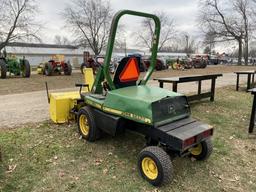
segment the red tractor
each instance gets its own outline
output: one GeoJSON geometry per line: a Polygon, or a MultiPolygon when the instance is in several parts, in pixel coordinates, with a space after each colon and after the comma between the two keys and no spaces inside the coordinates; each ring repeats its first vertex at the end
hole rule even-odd
{"type": "Polygon", "coordinates": [[[209,63],[208,55],[206,54],[196,54],[198,55],[193,55],[191,56],[192,60],[192,64],[194,67],[195,68],[206,68],[209,63]]]}
{"type": "MultiPolygon", "coordinates": [[[[155,70],[159,71],[163,70],[168,69],[167,65],[165,65],[163,61],[160,59],[156,59],[156,61],[155,70]]],[[[150,64],[150,58],[143,58],[142,60],[146,68],[146,70],[149,68],[150,64]]]]}
{"type": "Polygon", "coordinates": [[[65,62],[64,56],[62,55],[56,55],[52,57],[52,59],[45,63],[41,63],[37,68],[38,75],[39,74],[43,74],[47,76],[50,76],[54,74],[62,74],[60,73],[64,72],[64,75],[71,75],[72,73],[72,67],[70,63],[69,62],[65,62]]]}

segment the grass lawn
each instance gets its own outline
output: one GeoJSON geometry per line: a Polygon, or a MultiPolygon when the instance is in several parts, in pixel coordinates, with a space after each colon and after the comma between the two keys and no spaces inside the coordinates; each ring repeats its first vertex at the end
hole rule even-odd
{"type": "Polygon", "coordinates": [[[128,132],[124,135],[114,138],[107,136],[94,143],[89,143],[80,139],[76,131],[76,124],[72,123],[68,125],[55,125],[49,122],[33,125],[28,125],[10,130],[0,130],[0,145],[2,149],[3,160],[0,164],[0,191],[6,192],[21,191],[27,192],[30,191],[36,192],[43,191],[82,191],[155,191],[203,191],[232,191],[245,192],[256,191],[256,137],[249,138],[247,132],[252,101],[252,97],[249,93],[241,92],[234,92],[234,86],[222,89],[218,89],[215,102],[211,102],[205,101],[192,104],[192,112],[193,116],[216,127],[213,140],[214,146],[214,151],[210,159],[204,162],[193,161],[188,158],[177,158],[173,161],[175,173],[175,179],[171,184],[158,188],[153,187],[140,177],[137,170],[137,155],[144,146],[144,138],[139,135],[128,132]]]}

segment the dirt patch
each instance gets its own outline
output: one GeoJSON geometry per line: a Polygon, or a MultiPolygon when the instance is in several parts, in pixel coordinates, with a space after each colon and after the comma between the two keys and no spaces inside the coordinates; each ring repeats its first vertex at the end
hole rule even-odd
{"type": "Polygon", "coordinates": [[[74,87],[75,83],[81,83],[83,80],[83,76],[80,72],[76,72],[69,76],[62,75],[58,76],[45,76],[36,74],[32,74],[30,78],[21,78],[15,77],[4,79],[0,79],[0,95],[16,94],[20,93],[36,91],[45,90],[45,82],[48,82],[49,89],[51,90],[55,89],[72,88],[74,87]]]}
{"type": "MultiPolygon", "coordinates": [[[[0,79],[0,95],[4,95],[21,93],[28,92],[44,90],[45,88],[45,83],[47,80],[50,89],[74,88],[75,83],[83,81],[83,75],[79,71],[75,71],[71,76],[66,76],[62,75],[60,76],[51,76],[49,77],[36,74],[32,74],[30,78],[26,79],[27,78],[16,78],[0,79]]],[[[226,73],[231,73],[235,71],[246,70],[255,70],[255,68],[250,66],[223,66],[220,65],[216,66],[209,66],[204,69],[193,69],[181,71],[171,70],[171,69],[163,71],[157,71],[152,75],[152,79],[158,77],[170,77],[179,76],[192,75],[203,74],[226,73]]],[[[143,76],[145,73],[140,74],[143,76]]]]}
{"type": "MultiPolygon", "coordinates": [[[[47,96],[45,91],[37,91],[33,92],[23,93],[18,94],[6,95],[0,95],[0,107],[1,111],[0,119],[1,125],[0,123],[0,128],[10,128],[28,123],[35,123],[50,119],[49,118],[49,107],[47,99],[47,96]]],[[[61,89],[59,90],[54,90],[54,92],[61,91],[67,91],[71,89],[61,89]]]]}

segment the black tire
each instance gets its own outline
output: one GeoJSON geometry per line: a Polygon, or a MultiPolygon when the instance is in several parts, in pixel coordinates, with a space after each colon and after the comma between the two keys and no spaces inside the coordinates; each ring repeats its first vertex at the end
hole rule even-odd
{"type": "Polygon", "coordinates": [[[194,148],[190,149],[191,155],[191,157],[195,158],[197,160],[201,160],[199,161],[206,160],[210,157],[210,156],[212,153],[213,149],[213,145],[211,141],[211,139],[206,139],[196,146],[194,148]],[[199,150],[199,154],[197,150],[197,153],[192,151],[194,150],[193,149],[199,148],[197,147],[201,148],[201,150],[199,150]]]}
{"type": "Polygon", "coordinates": [[[86,107],[81,108],[78,113],[78,117],[77,122],[78,126],[78,130],[81,136],[85,139],[91,142],[93,142],[100,138],[100,133],[101,133],[99,129],[97,128],[94,117],[92,110],[92,108],[88,106],[84,106],[86,107]],[[85,131],[83,126],[88,126],[88,130],[87,132],[85,131]],[[87,119],[87,124],[84,123],[86,122],[82,119],[85,118],[87,119]]]}
{"type": "Polygon", "coordinates": [[[24,67],[23,65],[22,77],[29,78],[31,74],[31,70],[30,65],[28,60],[23,60],[23,63],[24,67]]]}
{"type": "Polygon", "coordinates": [[[198,65],[195,61],[193,64],[193,66],[195,69],[199,68],[199,63],[198,65]]]}
{"type": "Polygon", "coordinates": [[[146,180],[150,183],[155,186],[158,186],[163,185],[172,181],[174,176],[172,163],[169,156],[168,155],[162,148],[154,146],[149,146],[144,149],[139,153],[138,160],[138,167],[140,175],[146,180]],[[148,177],[146,172],[150,172],[150,166],[152,167],[153,165],[154,169],[152,170],[156,170],[156,175],[155,172],[152,178],[148,177]],[[148,168],[148,169],[144,166],[148,164],[150,164],[148,168]],[[149,159],[151,163],[147,162],[149,159]],[[152,161],[154,162],[152,165],[152,161]]]}
{"type": "Polygon", "coordinates": [[[155,71],[160,71],[162,69],[158,66],[157,65],[155,69],[157,70],[155,71]]]}
{"type": "Polygon", "coordinates": [[[72,73],[72,67],[70,63],[65,63],[64,68],[63,72],[64,70],[64,75],[71,75],[72,73]]]}
{"type": "Polygon", "coordinates": [[[0,74],[2,79],[5,79],[6,77],[7,72],[7,68],[6,63],[4,59],[0,59],[0,74]]]}
{"type": "Polygon", "coordinates": [[[44,71],[46,76],[51,76],[53,71],[53,67],[51,62],[49,62],[45,64],[44,71]]]}
{"type": "Polygon", "coordinates": [[[86,64],[84,63],[82,63],[80,67],[81,73],[84,74],[83,69],[86,68],[86,64]]]}
{"type": "Polygon", "coordinates": [[[201,68],[206,68],[207,66],[207,61],[203,60],[201,64],[201,68]]]}

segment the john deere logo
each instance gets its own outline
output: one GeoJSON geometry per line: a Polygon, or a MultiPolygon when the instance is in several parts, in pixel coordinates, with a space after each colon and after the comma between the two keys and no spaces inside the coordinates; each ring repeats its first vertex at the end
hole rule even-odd
{"type": "Polygon", "coordinates": [[[168,108],[168,113],[171,114],[176,113],[175,109],[173,105],[169,105],[168,108]]]}

